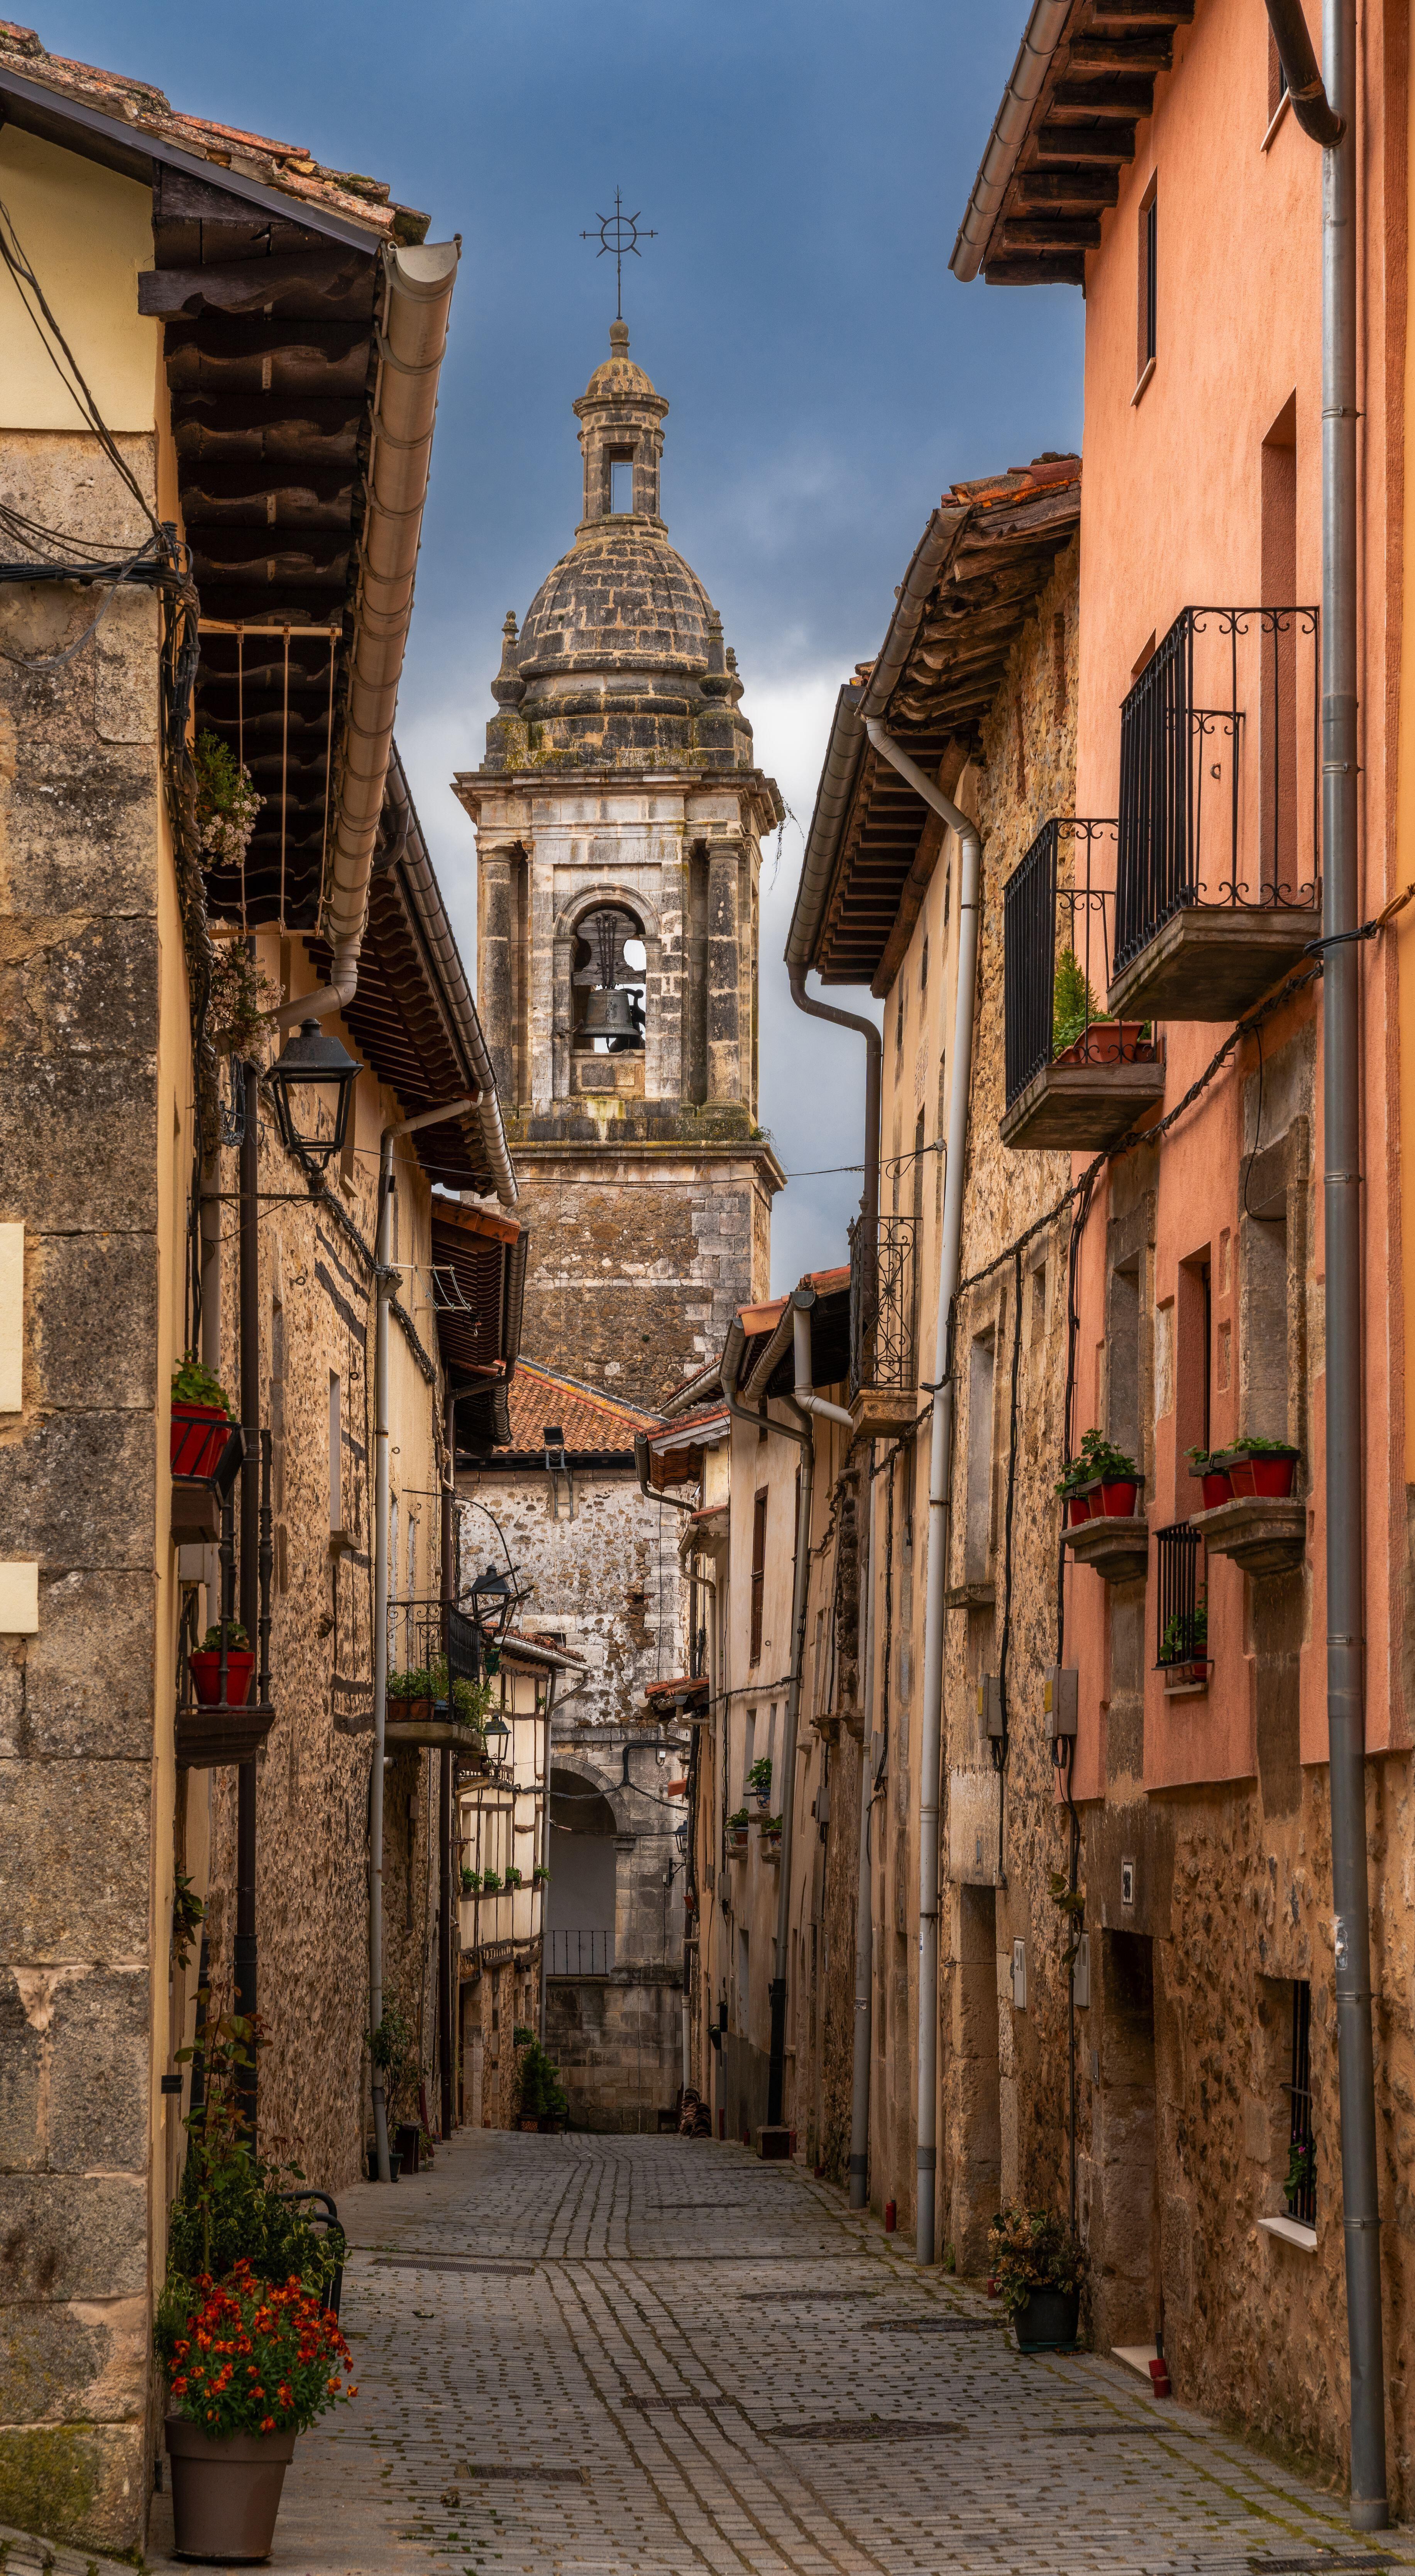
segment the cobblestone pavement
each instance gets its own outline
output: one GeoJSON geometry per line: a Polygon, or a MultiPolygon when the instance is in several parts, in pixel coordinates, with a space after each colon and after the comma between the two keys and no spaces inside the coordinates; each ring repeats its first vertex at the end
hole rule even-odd
{"type": "MultiPolygon", "coordinates": [[[[1415,2532],[1368,2543],[1352,2537],[1342,2505],[1175,2403],[1155,2401],[1134,2372],[1104,2356],[1026,2358],[1015,2353],[995,2307],[943,2275],[918,2276],[904,2251],[794,2167],[764,2166],[736,2147],[645,2138],[547,2138],[481,2131],[454,2140],[430,2175],[387,2189],[359,2187],[343,2207],[353,2245],[343,2312],[358,2363],[359,2398],[300,2442],[286,2486],[272,2565],[290,2576],[570,2576],[678,2576],[706,2569],[797,2576],[912,2570],[1220,2576],[1415,2565],[1415,2532]]],[[[149,2558],[172,2569],[167,2499],[158,2498],[149,2558]]]]}

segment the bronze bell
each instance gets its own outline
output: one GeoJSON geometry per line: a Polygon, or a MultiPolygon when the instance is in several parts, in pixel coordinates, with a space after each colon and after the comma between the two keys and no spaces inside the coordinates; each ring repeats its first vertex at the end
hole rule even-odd
{"type": "Polygon", "coordinates": [[[610,989],[595,988],[586,993],[582,1027],[587,1036],[633,1038],[637,1033],[637,1025],[632,1011],[630,991],[622,988],[610,989]]]}

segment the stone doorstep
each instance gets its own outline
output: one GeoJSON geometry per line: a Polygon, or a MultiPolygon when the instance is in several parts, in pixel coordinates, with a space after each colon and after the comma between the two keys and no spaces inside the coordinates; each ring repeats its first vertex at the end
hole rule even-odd
{"type": "Polygon", "coordinates": [[[1307,1505],[1303,1499],[1239,1496],[1211,1509],[1191,1516],[1191,1526],[1203,1534],[1208,1554],[1228,1557],[1250,1575],[1259,1576],[1289,1571],[1301,1565],[1305,1554],[1307,1505]]]}

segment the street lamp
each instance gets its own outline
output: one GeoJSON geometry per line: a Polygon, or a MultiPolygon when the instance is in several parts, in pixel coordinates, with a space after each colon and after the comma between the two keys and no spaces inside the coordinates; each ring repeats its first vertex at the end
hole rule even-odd
{"type": "Polygon", "coordinates": [[[272,1097],[281,1138],[291,1153],[322,1165],[343,1152],[354,1086],[364,1067],[348,1054],[340,1039],[312,1017],[305,1020],[297,1036],[292,1036],[262,1079],[272,1097]]]}

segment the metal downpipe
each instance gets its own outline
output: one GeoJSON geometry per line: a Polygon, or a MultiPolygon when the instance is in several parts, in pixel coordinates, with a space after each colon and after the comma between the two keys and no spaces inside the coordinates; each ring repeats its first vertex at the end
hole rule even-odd
{"type": "Polygon", "coordinates": [[[864,1038],[866,1047],[863,1177],[861,1219],[865,1241],[870,1307],[873,1312],[878,1246],[880,1140],[882,1073],[882,1039],[880,1029],[869,1019],[809,996],[805,988],[806,964],[787,957],[788,977],[793,1002],[805,1015],[854,1030],[864,1038]]]}
{"type": "MultiPolygon", "coordinates": [[[[1328,1700],[1335,1970],[1350,2377],[1351,2519],[1355,2529],[1380,2530],[1388,2524],[1365,1786],[1363,1615],[1360,1012],[1358,949],[1349,941],[1326,949],[1323,988],[1326,1305],[1326,1531],[1328,1700]]],[[[1358,75],[1355,0],[1324,0],[1324,58],[1332,106],[1348,114],[1323,153],[1322,574],[1323,935],[1329,939],[1357,924],[1359,888],[1357,318],[1357,165],[1353,114],[1358,75]]]]}
{"type": "Polygon", "coordinates": [[[874,1624],[876,1488],[874,1472],[874,1441],[870,1441],[867,1461],[868,1501],[862,1656],[863,1700],[850,2144],[848,2174],[850,2210],[862,2210],[868,2205],[870,2094],[872,2055],[872,1894],[871,1826],[873,1797],[872,1729],[870,1724],[874,1705],[874,1624]]]}

